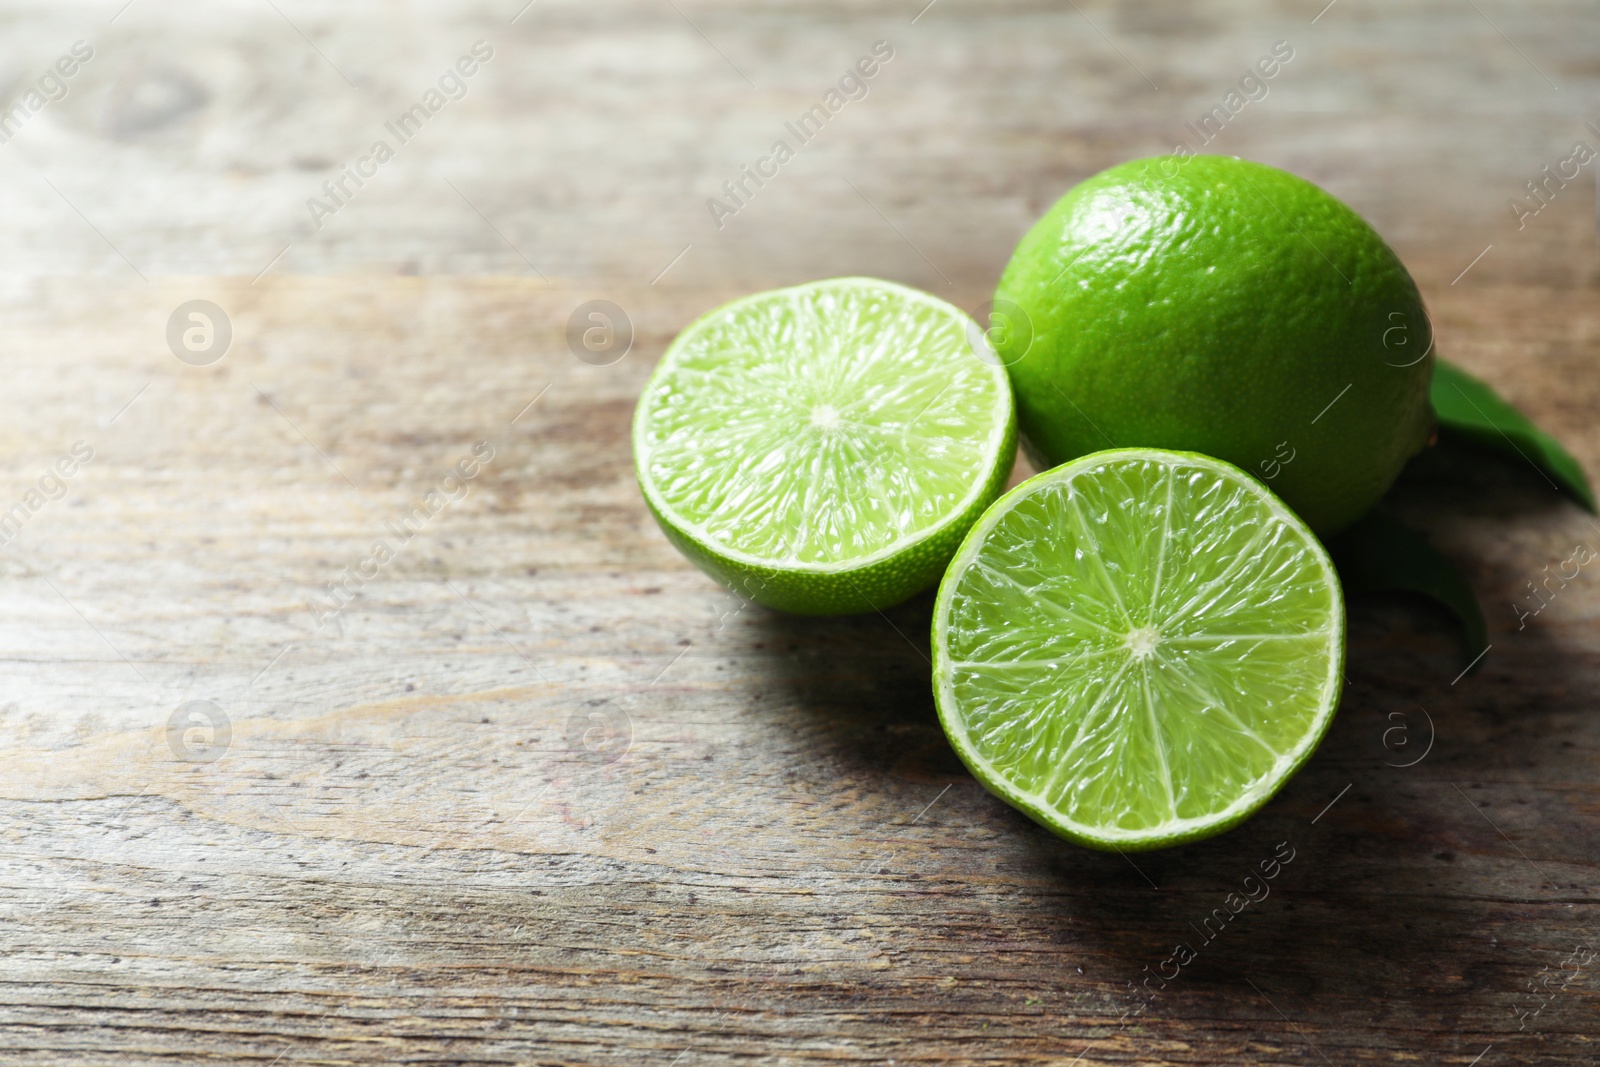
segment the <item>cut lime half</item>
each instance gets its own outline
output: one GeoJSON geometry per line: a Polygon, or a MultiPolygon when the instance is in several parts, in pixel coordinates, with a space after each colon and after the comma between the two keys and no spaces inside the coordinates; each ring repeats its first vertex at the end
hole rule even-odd
{"type": "Polygon", "coordinates": [[[1091,454],[1032,478],[992,505],[962,543],[940,588],[933,623],[935,700],[945,730],[958,755],[988,789],[1057,834],[1091,847],[1132,851],[1181,844],[1223,831],[1260,808],[1310,755],[1331,721],[1341,691],[1345,624],[1340,582],[1326,552],[1302,521],[1260,482],[1228,463],[1192,453],[1132,448],[1091,454]]]}
{"type": "Polygon", "coordinates": [[[823,615],[883,609],[935,583],[971,524],[999,494],[1012,467],[1017,432],[1008,378],[984,336],[964,312],[925,293],[872,278],[842,278],[762,293],[717,308],[688,327],[667,349],[638,403],[633,428],[635,463],[643,495],[666,534],[692,561],[744,597],[795,612],[823,615]]]}

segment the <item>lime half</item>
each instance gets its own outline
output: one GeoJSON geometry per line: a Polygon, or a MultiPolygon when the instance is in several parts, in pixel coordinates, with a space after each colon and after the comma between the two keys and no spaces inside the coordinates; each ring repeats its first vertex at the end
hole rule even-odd
{"type": "Polygon", "coordinates": [[[716,309],[689,326],[667,349],[638,403],[633,428],[635,463],[643,495],[667,536],[697,565],[747,598],[799,613],[830,614],[882,609],[936,583],[967,530],[1002,491],[1016,452],[1016,423],[1008,379],[986,338],[964,312],[922,292],[875,279],[843,278],[753,295],[716,309]]]}
{"type": "Polygon", "coordinates": [[[1095,848],[1137,850],[1181,844],[1223,831],[1261,807],[1309,756],[1330,724],[1341,691],[1345,624],[1340,584],[1326,552],[1304,523],[1261,483],[1226,462],[1195,454],[1133,448],[1091,454],[1032,478],[1001,499],[981,518],[960,547],[940,588],[933,625],[935,699],[954,749],[986,788],[1061,836],[1095,848]]]}

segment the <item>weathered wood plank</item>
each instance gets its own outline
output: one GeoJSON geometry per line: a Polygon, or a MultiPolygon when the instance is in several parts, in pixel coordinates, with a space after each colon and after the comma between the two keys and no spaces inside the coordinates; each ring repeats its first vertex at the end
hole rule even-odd
{"type": "MultiPolygon", "coordinates": [[[[624,425],[642,376],[675,327],[727,293],[630,292],[639,349],[611,368],[585,366],[565,348],[562,313],[580,295],[534,282],[278,280],[201,289],[236,312],[237,351],[203,369],[160,353],[160,312],[198,290],[162,282],[153,293],[50,284],[5,306],[5,352],[41,354],[57,320],[95,322],[73,340],[70,390],[60,363],[11,358],[17,417],[3,432],[8,484],[22,485],[75,434],[95,442],[95,458],[8,548],[6,751],[0,753],[7,958],[0,1039],[16,1062],[419,1058],[463,1062],[710,1060],[965,1059],[1184,1062],[1314,1060],[1389,1062],[1400,1051],[1465,1062],[1492,1042],[1508,1062],[1583,1062],[1595,1014],[1588,968],[1519,1033],[1527,982],[1593,940],[1597,730],[1590,714],[1596,593],[1579,579],[1521,632],[1507,605],[1530,573],[1594,532],[1584,517],[1514,466],[1440,458],[1409,483],[1415,518],[1473,573],[1490,609],[1495,647],[1483,673],[1450,685],[1460,665],[1442,620],[1400,604],[1357,606],[1348,701],[1322,753],[1264,814],[1220,841],[1130,861],[1063,846],[983,793],[959,768],[938,732],[926,686],[926,598],[880,617],[803,621],[737,605],[686,565],[654,530],[633,489],[624,425]],[[307,603],[482,438],[496,458],[321,632],[307,603]],[[1296,851],[1279,880],[1144,1009],[1133,991],[1282,840],[1296,851]],[[214,699],[231,721],[227,755],[209,764],[175,758],[164,729],[174,707],[214,699]],[[613,763],[573,742],[591,712],[627,723],[632,745],[613,763]],[[1431,753],[1410,769],[1395,724],[1425,743],[1421,706],[1438,729],[1431,753]]],[[[1441,340],[1484,373],[1518,365],[1510,327],[1482,321],[1536,322],[1545,382],[1504,380],[1592,464],[1600,446],[1583,417],[1597,384],[1572,370],[1598,314],[1588,292],[1477,288],[1435,302],[1441,340]],[[1561,405],[1538,405],[1565,380],[1561,405]]]]}
{"type": "Polygon", "coordinates": [[[1341,194],[1389,235],[1424,287],[1444,352],[1505,390],[1599,472],[1595,208],[1585,174],[1519,229],[1507,203],[1595,119],[1592,8],[1334,5],[1207,6],[994,4],[864,5],[613,4],[514,4],[346,5],[336,14],[279,5],[116,5],[50,4],[5,13],[0,102],[80,36],[98,49],[70,92],[0,148],[0,359],[9,389],[0,426],[0,515],[80,441],[95,452],[0,550],[0,1059],[7,1063],[1163,1063],[1589,1063],[1597,1035],[1598,949],[1600,593],[1588,568],[1518,629],[1528,585],[1600,530],[1518,464],[1457,453],[1429,455],[1402,483],[1399,509],[1469,573],[1489,612],[1493,648],[1480,673],[1463,678],[1447,621],[1420,604],[1355,605],[1348,698],[1322,751],[1266,812],[1221,840],[1130,861],[1067,847],[982,792],[953,758],[932,715],[925,657],[927,598],[878,616],[818,622],[743,608],[682,561],[655,529],[634,488],[625,426],[646,373],[674,332],[711,305],[756,287],[851,271],[884,274],[977,306],[1024,226],[1072,181],[1120,159],[1169,147],[1275,39],[1291,40],[1297,56],[1212,146],[1291,167],[1341,194]],[[498,50],[470,88],[318,232],[303,201],[479,37],[498,50]],[[719,231],[704,203],[879,38],[897,50],[870,89],[719,231]],[[564,333],[576,305],[599,297],[622,305],[636,330],[632,351],[610,367],[575,359],[564,333]],[[214,366],[179,363],[164,336],[173,308],[197,298],[226,308],[234,342],[214,366]],[[1204,921],[1282,841],[1295,851],[1266,896],[1208,939],[1204,921]],[[403,545],[394,531],[481,441],[494,455],[403,545]],[[216,760],[203,731],[169,739],[169,718],[197,699],[216,703],[230,735],[216,760]],[[336,617],[308,605],[343,580],[353,595],[336,617]],[[369,581],[351,580],[381,538],[395,551],[369,581]],[[1145,992],[1181,940],[1198,958],[1145,992]]]}

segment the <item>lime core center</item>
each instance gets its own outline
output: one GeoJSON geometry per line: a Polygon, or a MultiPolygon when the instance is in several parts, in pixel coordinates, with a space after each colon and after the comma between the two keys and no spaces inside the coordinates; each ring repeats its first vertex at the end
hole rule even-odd
{"type": "Polygon", "coordinates": [[[1145,659],[1153,655],[1161,640],[1161,634],[1156,627],[1147,625],[1133,629],[1127,636],[1125,643],[1135,659],[1145,659]]]}

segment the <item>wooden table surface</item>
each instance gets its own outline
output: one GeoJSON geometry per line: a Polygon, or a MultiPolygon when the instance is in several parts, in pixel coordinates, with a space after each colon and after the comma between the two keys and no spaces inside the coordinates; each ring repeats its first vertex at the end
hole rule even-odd
{"type": "Polygon", "coordinates": [[[1591,4],[1474,0],[1156,3],[935,0],[751,4],[690,0],[174,4],[52,1],[0,12],[0,102],[17,101],[81,39],[95,55],[0,148],[0,363],[6,380],[0,447],[0,641],[0,1064],[568,1063],[1547,1064],[1600,1063],[1600,574],[1586,566],[1531,616],[1528,590],[1600,531],[1524,464],[1440,450],[1407,473],[1393,504],[1468,574],[1488,612],[1492,649],[1469,677],[1445,616],[1404,599],[1354,602],[1347,697],[1321,751],[1260,816],[1213,842],[1126,860],[1059,842],[982,791],[945,745],[928,692],[926,596],[880,616],[805,621],[742,605],[686,564],[656,530],[634,487],[626,425],[645,376],[673,334],[706,308],[752,289],[841,273],[881,274],[977,307],[1027,224],[1074,181],[1118,160],[1170,149],[1279,40],[1295,55],[1209,146],[1287,167],[1323,184],[1373,221],[1411,266],[1434,315],[1440,351],[1499,386],[1600,474],[1600,287],[1594,162],[1520,219],[1509,203],[1582,142],[1600,147],[1599,11],[1591,4]],[[719,229],[706,205],[880,40],[894,58],[719,229]],[[480,40],[494,55],[318,229],[307,205],[480,40]],[[193,299],[222,309],[231,346],[206,366],[174,358],[168,320],[193,299]],[[621,308],[633,340],[604,359],[575,357],[567,323],[591,299],[621,308]],[[1269,890],[1208,939],[1204,922],[1272,855],[1293,854],[1269,890]],[[1178,942],[1197,956],[1170,978],[1178,942]]]}

